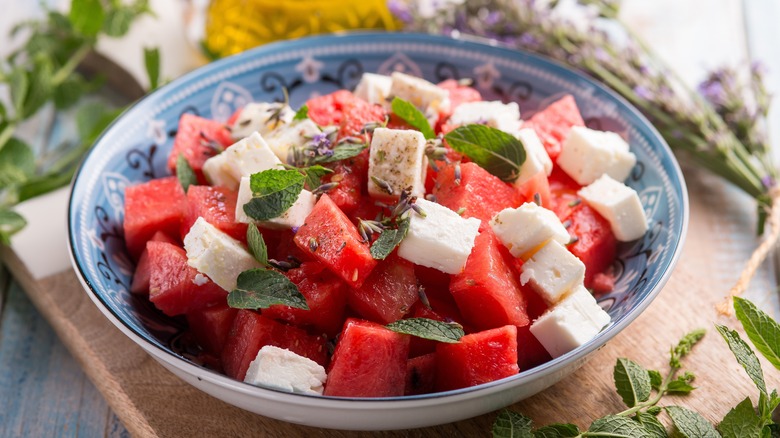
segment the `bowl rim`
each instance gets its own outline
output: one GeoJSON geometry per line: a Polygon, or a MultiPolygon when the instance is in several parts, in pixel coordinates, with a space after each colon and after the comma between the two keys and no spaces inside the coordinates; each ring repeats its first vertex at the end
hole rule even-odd
{"type": "Polygon", "coordinates": [[[562,371],[568,364],[581,360],[604,345],[637,318],[656,298],[670,278],[680,258],[686,237],[689,219],[689,202],[686,183],[680,167],[670,147],[657,130],[636,107],[614,91],[596,80],[556,60],[529,51],[511,48],[492,40],[464,35],[456,38],[445,36],[403,32],[349,31],[305,37],[270,43],[208,63],[181,76],[153,91],[126,108],[101,134],[83,158],[71,181],[68,208],[68,251],[72,266],[85,291],[98,308],[116,327],[153,357],[198,378],[250,396],[268,398],[290,398],[298,404],[317,406],[324,402],[345,403],[353,410],[361,402],[367,402],[380,409],[403,402],[414,403],[421,406],[446,399],[453,400],[502,391],[507,388],[520,386],[530,381],[562,371]],[[356,39],[376,37],[444,45],[454,45],[467,50],[478,50],[487,46],[505,56],[523,56],[547,69],[573,76],[602,92],[617,103],[647,131],[648,139],[670,162],[668,175],[680,184],[674,189],[679,192],[680,206],[680,234],[669,262],[650,290],[631,311],[611,323],[584,345],[543,364],[502,379],[461,389],[418,395],[386,397],[339,397],[293,393],[272,388],[248,384],[194,363],[152,342],[128,324],[110,308],[95,288],[79,262],[75,226],[75,188],[86,163],[108,132],[134,109],[164,94],[169,90],[200,77],[210,75],[229,64],[238,63],[284,47],[310,44],[314,42],[327,45],[354,44],[356,39]]]}

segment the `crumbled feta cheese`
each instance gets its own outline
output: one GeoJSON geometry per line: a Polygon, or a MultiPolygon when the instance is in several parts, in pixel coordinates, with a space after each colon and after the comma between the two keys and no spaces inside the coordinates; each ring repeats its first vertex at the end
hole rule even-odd
{"type": "Polygon", "coordinates": [[[398,256],[418,265],[429,267],[451,274],[456,274],[462,271],[473,248],[481,221],[475,218],[466,219],[449,209],[439,204],[418,197],[416,204],[424,212],[425,218],[413,210],[410,215],[410,222],[407,235],[398,248],[398,256]]]}
{"type": "Polygon", "coordinates": [[[518,177],[514,184],[519,187],[543,170],[548,177],[552,173],[553,164],[541,141],[536,133],[533,129],[522,129],[517,132],[517,137],[522,143],[526,154],[526,158],[520,168],[518,177]]]}
{"type": "Polygon", "coordinates": [[[578,195],[609,222],[616,239],[620,241],[630,241],[642,237],[648,229],[648,225],[640,199],[635,190],[616,180],[606,175],[604,175],[593,183],[579,190],[578,195]]]}
{"type": "Polygon", "coordinates": [[[241,110],[237,119],[231,126],[231,136],[237,140],[250,136],[252,133],[257,132],[263,136],[282,125],[292,122],[295,113],[290,107],[285,104],[279,112],[280,103],[265,103],[249,103],[241,110]],[[279,114],[278,118],[273,118],[275,113],[279,114]]]}
{"type": "Polygon", "coordinates": [[[575,287],[582,284],[584,280],[585,268],[584,263],[562,245],[554,240],[550,240],[522,265],[520,280],[523,285],[530,283],[533,289],[549,304],[553,304],[559,301],[575,287]]]}
{"type": "Polygon", "coordinates": [[[267,221],[255,221],[246,214],[243,207],[247,203],[252,199],[251,181],[250,177],[242,177],[240,183],[237,198],[235,217],[237,222],[242,223],[250,223],[254,222],[263,228],[276,229],[299,227],[303,224],[306,218],[311,212],[316,202],[316,196],[306,189],[302,190],[294,204],[286,211],[281,215],[267,221]]]}
{"type": "Polygon", "coordinates": [[[398,198],[402,190],[409,188],[413,196],[425,196],[425,181],[427,169],[427,159],[425,155],[425,138],[420,132],[412,130],[401,130],[382,128],[375,128],[370,148],[368,176],[368,194],[377,198],[398,198]],[[377,183],[378,181],[387,182],[394,193],[390,194],[377,183]]]}
{"type": "Polygon", "coordinates": [[[290,148],[302,146],[315,135],[321,132],[318,126],[310,119],[303,119],[305,120],[294,121],[270,132],[265,138],[268,145],[278,158],[283,162],[290,162],[289,158],[290,148]]]}
{"type": "Polygon", "coordinates": [[[584,344],[595,337],[600,331],[605,326],[610,322],[610,317],[598,304],[594,298],[584,286],[580,285],[566,298],[554,306],[533,322],[530,328],[531,332],[554,359],[584,344]]]}
{"type": "Polygon", "coordinates": [[[557,164],[570,176],[581,185],[588,185],[605,173],[619,181],[624,181],[637,161],[635,155],[629,151],[629,146],[618,134],[611,132],[599,131],[577,126],[572,128],[562,146],[562,150],[557,160],[557,164]]]}
{"type": "Polygon", "coordinates": [[[392,80],[389,76],[371,73],[364,73],[355,89],[354,94],[355,96],[373,104],[385,105],[390,94],[392,80]]]}
{"type": "Polygon", "coordinates": [[[273,168],[280,168],[282,163],[259,133],[255,132],[226,149],[221,155],[226,155],[225,159],[231,169],[233,177],[238,180],[242,177],[273,168]]]}
{"type": "Polygon", "coordinates": [[[507,208],[498,213],[491,219],[490,224],[495,234],[509,250],[513,256],[526,260],[530,257],[547,242],[552,239],[561,244],[567,244],[571,238],[568,232],[555,213],[534,203],[526,203],[517,208],[507,208]]]}
{"type": "Polygon", "coordinates": [[[471,124],[483,124],[504,131],[513,135],[518,131],[520,124],[520,113],[518,104],[514,102],[506,104],[500,101],[478,101],[462,103],[455,108],[447,123],[455,126],[471,124]]]}
{"type": "Polygon", "coordinates": [[[210,281],[209,278],[200,273],[197,273],[193,280],[192,280],[195,285],[200,286],[207,284],[210,281]]]}
{"type": "Polygon", "coordinates": [[[203,165],[202,170],[204,175],[211,185],[218,186],[222,186],[234,190],[238,187],[239,181],[233,174],[233,170],[227,160],[227,154],[221,153],[206,160],[203,165]]]}
{"type": "Polygon", "coordinates": [[[239,242],[215,227],[200,216],[192,226],[188,234],[184,238],[184,247],[186,251],[189,265],[208,277],[218,285],[228,291],[235,289],[238,275],[245,270],[261,267],[258,263],[239,242]]]}
{"type": "Polygon", "coordinates": [[[425,113],[429,112],[441,112],[449,110],[450,105],[449,94],[448,90],[441,88],[430,82],[423,79],[398,72],[394,72],[391,76],[391,84],[390,95],[404,100],[409,102],[425,113]]]}
{"type": "Polygon", "coordinates": [[[256,357],[250,364],[243,382],[258,386],[262,385],[281,390],[296,393],[322,395],[327,376],[324,368],[310,359],[299,355],[291,351],[266,344],[261,348],[256,357]]]}

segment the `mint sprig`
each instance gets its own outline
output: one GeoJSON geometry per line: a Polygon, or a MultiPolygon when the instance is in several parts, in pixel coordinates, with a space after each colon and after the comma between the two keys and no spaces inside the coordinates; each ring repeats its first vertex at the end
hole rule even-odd
{"type": "Polygon", "coordinates": [[[180,153],[177,158],[176,165],[176,175],[181,186],[184,192],[187,193],[188,189],[191,185],[198,185],[197,177],[193,169],[189,163],[186,159],[183,154],[180,153]]]}
{"type": "Polygon", "coordinates": [[[309,118],[308,115],[308,106],[304,104],[304,105],[300,107],[298,111],[294,114],[293,121],[302,120],[309,118]]]}
{"type": "Polygon", "coordinates": [[[386,325],[386,328],[396,332],[445,343],[457,343],[465,334],[463,328],[460,324],[453,322],[444,322],[426,318],[410,318],[396,321],[386,325]]]}
{"type": "Polygon", "coordinates": [[[780,369],[780,325],[765,313],[761,311],[751,302],[745,299],[738,297],[734,297],[734,307],[736,316],[742,324],[749,339],[760,353],[776,368],[780,369]]]}
{"type": "Polygon", "coordinates": [[[444,138],[451,148],[465,155],[481,167],[506,182],[514,182],[518,177],[520,168],[526,158],[526,153],[522,142],[513,136],[498,129],[478,124],[469,124],[455,129],[446,134],[444,138]]]}
{"type": "Polygon", "coordinates": [[[254,223],[250,223],[247,230],[247,241],[250,252],[255,259],[264,267],[270,267],[269,263],[267,250],[267,246],[261,233],[254,223]]]}
{"type": "Polygon", "coordinates": [[[237,288],[230,292],[227,299],[229,307],[255,310],[269,307],[275,305],[283,305],[306,310],[310,310],[306,300],[295,284],[290,281],[285,275],[276,271],[259,268],[245,271],[240,274],[237,279],[237,288]]]}
{"type": "Polygon", "coordinates": [[[294,204],[304,187],[305,177],[296,170],[288,170],[270,169],[250,175],[250,187],[253,194],[252,198],[243,208],[245,213],[250,217],[258,221],[266,221],[280,216],[294,204]]]}
{"type": "Polygon", "coordinates": [[[428,120],[425,116],[419,109],[409,102],[396,96],[391,103],[391,109],[394,114],[403,120],[408,124],[421,132],[426,140],[434,138],[436,136],[428,120]]]}

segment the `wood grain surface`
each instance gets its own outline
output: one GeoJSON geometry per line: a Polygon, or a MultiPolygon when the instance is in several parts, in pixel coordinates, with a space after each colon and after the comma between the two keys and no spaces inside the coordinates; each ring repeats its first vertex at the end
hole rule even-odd
{"type": "MultiPolygon", "coordinates": [[[[668,400],[696,410],[713,422],[717,422],[734,406],[749,394],[755,403],[757,392],[713,327],[715,322],[737,327],[737,320],[717,316],[714,307],[727,289],[715,273],[725,268],[711,262],[713,253],[729,250],[722,240],[712,238],[723,216],[714,214],[719,207],[712,199],[723,199],[722,187],[707,178],[689,178],[691,212],[689,232],[681,259],[669,282],[649,308],[632,324],[603,348],[581,369],[547,390],[510,408],[532,417],[538,426],[554,422],[573,422],[585,428],[593,418],[624,409],[612,383],[612,368],[617,357],[628,357],[648,367],[666,369],[666,351],[686,332],[701,327],[708,329],[708,334],[686,362],[698,377],[694,384],[699,387],[692,395],[668,400]]],[[[31,300],[48,321],[133,436],[205,436],[340,437],[363,436],[367,433],[319,429],[291,424],[248,413],[209,396],[186,384],[159,365],[103,317],[82,289],[73,272],[65,272],[34,282],[13,254],[5,248],[1,256],[28,293],[31,300]]],[[[488,414],[473,419],[424,429],[377,432],[373,435],[384,437],[489,436],[494,414],[488,414]]],[[[768,386],[780,387],[779,373],[764,362],[768,386]]],[[[738,268],[730,267],[736,277],[738,268]]]]}

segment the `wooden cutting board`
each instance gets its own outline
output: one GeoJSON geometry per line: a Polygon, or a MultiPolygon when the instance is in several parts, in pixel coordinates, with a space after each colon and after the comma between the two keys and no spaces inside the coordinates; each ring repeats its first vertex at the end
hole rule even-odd
{"type": "MultiPolygon", "coordinates": [[[[551,388],[510,408],[533,418],[536,425],[570,421],[585,428],[597,417],[625,409],[612,383],[612,369],[617,357],[628,357],[646,366],[665,371],[668,359],[666,351],[686,332],[703,326],[709,333],[686,362],[697,377],[694,384],[699,387],[692,395],[667,400],[699,411],[709,420],[716,423],[734,406],[749,395],[755,404],[757,391],[713,327],[715,323],[738,327],[736,319],[716,315],[715,307],[732,283],[723,278],[737,279],[741,264],[718,262],[732,252],[734,233],[725,232],[731,227],[747,226],[739,235],[751,240],[751,214],[729,218],[723,205],[730,205],[734,192],[710,177],[688,172],[691,207],[689,231],[682,256],[669,282],[651,305],[638,319],[595,354],[586,365],[551,388]]],[[[44,316],[131,433],[135,436],[235,436],[258,435],[274,437],[339,437],[366,436],[365,432],[325,430],[291,424],[248,413],[211,397],[188,385],[163,368],[112,325],[96,308],[82,289],[74,273],[67,271],[35,281],[18,258],[6,247],[1,247],[0,255],[44,316]]],[[[376,432],[377,437],[489,436],[495,413],[451,424],[415,430],[376,432]]],[[[780,387],[780,374],[763,360],[768,387],[780,387]]],[[[752,299],[765,303],[776,303],[768,289],[752,299]]]]}

